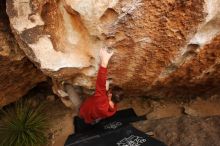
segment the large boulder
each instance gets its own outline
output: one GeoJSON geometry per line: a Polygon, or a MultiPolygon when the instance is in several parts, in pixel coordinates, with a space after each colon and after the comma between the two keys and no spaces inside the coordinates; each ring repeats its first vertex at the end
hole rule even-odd
{"type": "Polygon", "coordinates": [[[12,29],[17,41],[29,59],[37,65],[44,73],[52,78],[56,87],[55,92],[61,96],[58,85],[63,80],[90,89],[94,88],[95,78],[99,64],[99,58],[98,56],[99,48],[106,46],[113,46],[115,49],[115,54],[109,65],[109,77],[113,79],[113,83],[118,85],[125,89],[126,93],[132,95],[146,95],[158,97],[185,97],[209,93],[213,93],[219,91],[220,74],[219,70],[220,42],[220,13],[219,9],[220,5],[220,1],[216,0],[169,0],[161,1],[149,0],[147,1],[141,0],[60,0],[7,0],[7,13],[9,17],[12,29]]]}
{"type": "Polygon", "coordinates": [[[46,76],[29,61],[25,56],[23,52],[19,47],[16,41],[11,32],[9,24],[9,21],[6,13],[5,0],[1,0],[0,3],[1,7],[0,12],[0,106],[3,106],[17,100],[24,95],[32,88],[38,83],[46,80],[46,76]]]}
{"type": "Polygon", "coordinates": [[[208,146],[210,145],[215,146],[219,146],[219,142],[220,136],[219,137],[220,125],[219,127],[220,116],[203,117],[185,116],[182,116],[178,117],[166,118],[155,120],[147,120],[143,122],[135,123],[135,127],[143,131],[147,132],[147,134],[153,134],[155,138],[156,138],[162,141],[168,145],[171,146],[175,145],[176,146],[208,146]]]}

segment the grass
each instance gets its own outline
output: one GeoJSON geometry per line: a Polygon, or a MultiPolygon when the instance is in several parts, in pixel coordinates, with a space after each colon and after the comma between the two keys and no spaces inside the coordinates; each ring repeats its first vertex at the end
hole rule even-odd
{"type": "Polygon", "coordinates": [[[48,126],[47,121],[47,117],[44,111],[45,107],[46,104],[39,104],[35,106],[32,106],[29,102],[25,101],[20,101],[14,105],[10,107],[6,107],[6,108],[2,110],[1,114],[0,127],[0,146],[39,146],[46,145],[47,139],[45,133],[46,130],[48,126]]]}

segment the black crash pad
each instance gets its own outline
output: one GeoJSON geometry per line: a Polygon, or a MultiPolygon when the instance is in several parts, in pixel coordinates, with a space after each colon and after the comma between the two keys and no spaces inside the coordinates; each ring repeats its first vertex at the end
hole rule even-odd
{"type": "Polygon", "coordinates": [[[114,130],[117,128],[121,127],[121,126],[129,124],[129,123],[144,120],[146,120],[146,116],[145,115],[141,116],[137,116],[133,109],[131,108],[123,110],[121,110],[116,112],[112,117],[102,120],[98,123],[94,125],[92,125],[84,123],[84,121],[78,117],[79,116],[74,117],[74,123],[75,133],[80,133],[90,131],[95,131],[99,133],[102,133],[110,130],[114,130]]]}
{"type": "Polygon", "coordinates": [[[145,116],[140,116],[138,117],[133,110],[134,109],[125,109],[127,110],[123,110],[119,111],[113,116],[109,118],[102,120],[98,123],[94,125],[88,125],[83,122],[79,117],[75,117],[74,120],[75,120],[74,124],[75,128],[76,129],[74,134],[70,135],[66,141],[65,146],[166,146],[166,145],[159,141],[138,130],[128,123],[143,120],[145,120],[145,116]]]}

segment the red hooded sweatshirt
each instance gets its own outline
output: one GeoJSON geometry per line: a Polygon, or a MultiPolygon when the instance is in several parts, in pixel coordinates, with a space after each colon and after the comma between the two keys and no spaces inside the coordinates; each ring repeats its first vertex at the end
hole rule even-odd
{"type": "Polygon", "coordinates": [[[117,109],[116,104],[113,109],[109,104],[109,100],[107,95],[106,86],[107,73],[107,69],[101,66],[100,65],[96,82],[96,88],[95,93],[94,95],[87,98],[83,103],[80,108],[80,110],[79,114],[81,118],[83,118],[86,123],[91,123],[99,119],[103,119],[111,116],[114,115],[117,109]]]}

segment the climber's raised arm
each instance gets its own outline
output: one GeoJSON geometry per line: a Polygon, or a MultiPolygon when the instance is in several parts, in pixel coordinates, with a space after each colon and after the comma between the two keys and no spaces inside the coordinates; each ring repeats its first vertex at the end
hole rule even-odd
{"type": "Polygon", "coordinates": [[[100,58],[100,65],[97,77],[96,84],[96,90],[95,94],[98,95],[96,94],[102,95],[106,95],[106,85],[107,73],[107,69],[108,63],[110,59],[113,54],[113,51],[111,50],[106,49],[108,48],[104,48],[100,49],[100,54],[99,52],[100,58]]]}

